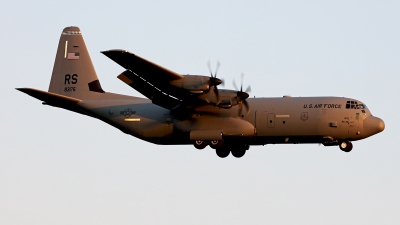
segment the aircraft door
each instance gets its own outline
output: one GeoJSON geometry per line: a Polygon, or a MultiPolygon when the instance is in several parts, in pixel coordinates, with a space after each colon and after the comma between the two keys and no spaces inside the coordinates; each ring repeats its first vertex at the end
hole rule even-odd
{"type": "Polygon", "coordinates": [[[262,136],[267,134],[268,125],[267,122],[267,113],[264,111],[256,111],[255,114],[255,122],[257,135],[262,136]]]}
{"type": "Polygon", "coordinates": [[[256,111],[255,114],[255,120],[257,135],[259,136],[263,136],[268,135],[269,132],[271,132],[270,128],[274,128],[275,126],[275,114],[273,113],[269,113],[265,111],[256,111]]]}
{"type": "Polygon", "coordinates": [[[274,128],[275,126],[275,114],[271,113],[269,113],[267,118],[268,120],[267,119],[268,124],[268,128],[274,128]]]}

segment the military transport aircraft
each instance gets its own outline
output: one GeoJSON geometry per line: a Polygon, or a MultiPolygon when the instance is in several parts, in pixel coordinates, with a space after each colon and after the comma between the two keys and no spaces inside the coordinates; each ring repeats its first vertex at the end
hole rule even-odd
{"type": "Polygon", "coordinates": [[[111,93],[103,91],[92,63],[79,27],[66,27],[61,35],[48,92],[30,88],[18,88],[16,89],[42,101],[46,105],[62,108],[96,118],[140,139],[156,144],[171,145],[193,144],[198,150],[209,146],[215,150],[218,156],[223,158],[231,154],[238,158],[242,157],[251,145],[317,143],[327,146],[337,146],[346,153],[352,150],[352,142],[369,137],[384,130],[385,124],[380,118],[372,116],[370,111],[364,103],[358,100],[341,97],[296,97],[284,96],[280,98],[249,98],[248,89],[243,91],[242,85],[237,91],[217,88],[223,81],[216,77],[218,68],[210,76],[190,75],[182,75],[160,66],[125,50],[111,50],[101,52],[126,69],[117,78],[144,95],[148,99],[111,93]]]}

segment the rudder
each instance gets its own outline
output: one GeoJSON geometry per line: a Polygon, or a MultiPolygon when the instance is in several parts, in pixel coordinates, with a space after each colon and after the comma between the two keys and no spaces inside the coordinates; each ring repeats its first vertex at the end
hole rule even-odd
{"type": "Polygon", "coordinates": [[[98,97],[98,93],[105,93],[102,89],[83,38],[80,29],[77,27],[65,27],[61,35],[56,56],[49,88],[49,92],[80,99],[90,99],[98,97]]]}

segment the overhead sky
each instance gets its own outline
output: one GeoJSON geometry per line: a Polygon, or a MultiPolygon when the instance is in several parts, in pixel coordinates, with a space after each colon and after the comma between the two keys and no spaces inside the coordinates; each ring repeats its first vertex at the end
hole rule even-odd
{"type": "Polygon", "coordinates": [[[123,224],[375,224],[397,224],[400,220],[400,153],[398,145],[400,121],[399,117],[400,49],[400,1],[339,0],[331,1],[284,0],[280,1],[119,1],[32,1],[1,1],[0,13],[1,37],[0,127],[0,225],[123,224]],[[233,89],[232,80],[240,81],[240,73],[245,73],[244,86],[251,85],[251,97],[310,96],[337,96],[354,98],[366,103],[373,115],[384,119],[386,128],[383,132],[364,140],[355,142],[353,151],[349,153],[341,152],[337,146],[327,147],[316,145],[279,145],[253,146],[243,158],[237,159],[231,156],[221,160],[210,147],[200,151],[191,146],[158,146],[136,139],[100,121],[57,108],[42,105],[40,101],[15,90],[16,87],[31,87],[47,91],[61,30],[67,26],[78,26],[81,30],[103,88],[107,91],[136,96],[142,96],[115,77],[125,70],[99,52],[111,49],[126,49],[178,73],[208,75],[207,61],[222,63],[217,77],[225,78],[225,88],[233,89]]]}

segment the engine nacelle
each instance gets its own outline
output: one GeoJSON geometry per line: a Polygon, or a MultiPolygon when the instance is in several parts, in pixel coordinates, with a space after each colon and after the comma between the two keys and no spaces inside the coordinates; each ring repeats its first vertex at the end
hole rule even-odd
{"type": "Polygon", "coordinates": [[[171,81],[170,84],[175,87],[185,89],[189,91],[190,92],[197,94],[201,94],[204,92],[208,91],[210,88],[210,86],[216,86],[222,83],[222,80],[219,79],[215,77],[211,77],[198,75],[183,75],[183,78],[171,81]]]}
{"type": "Polygon", "coordinates": [[[203,101],[222,108],[226,108],[228,109],[238,104],[239,100],[237,96],[237,91],[224,89],[218,89],[219,97],[217,97],[215,93],[212,91],[203,94],[198,96],[199,99],[203,101]]]}
{"type": "Polygon", "coordinates": [[[200,94],[204,92],[204,91],[208,91],[210,87],[210,77],[197,75],[183,75],[183,78],[171,81],[170,84],[175,87],[185,89],[193,93],[200,94]]]}

